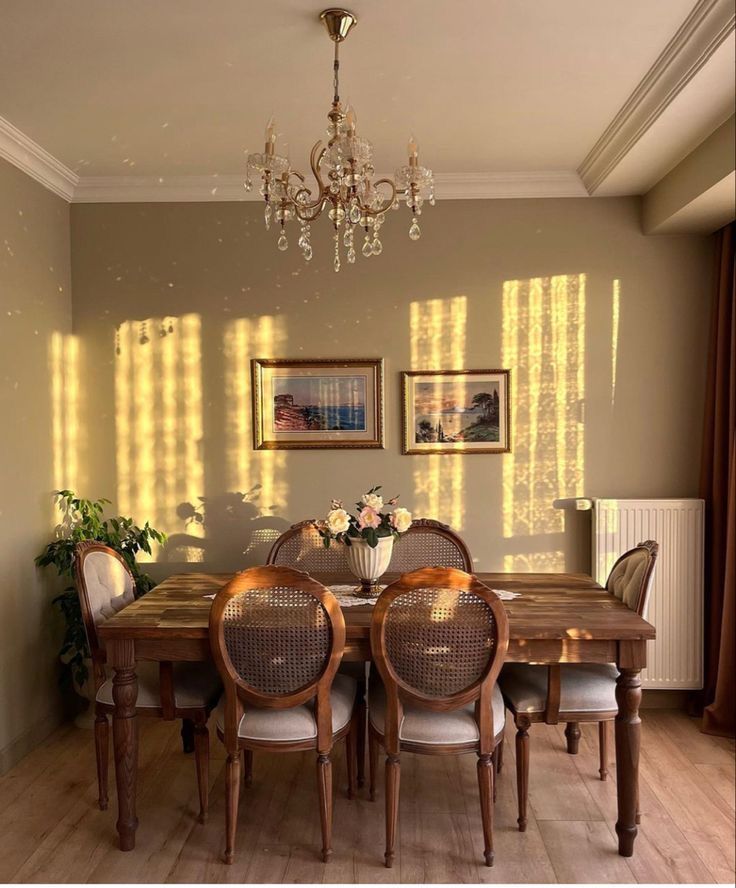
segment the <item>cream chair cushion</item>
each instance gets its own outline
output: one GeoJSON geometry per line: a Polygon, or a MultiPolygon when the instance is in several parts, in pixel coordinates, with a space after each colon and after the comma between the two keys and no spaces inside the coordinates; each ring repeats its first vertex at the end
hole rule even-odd
{"type": "MultiPolygon", "coordinates": [[[[246,706],[239,726],[238,737],[248,740],[294,742],[315,739],[317,735],[316,723],[314,715],[314,699],[305,704],[286,709],[269,709],[246,706]]],[[[336,674],[331,691],[332,726],[333,734],[337,733],[347,725],[351,718],[355,700],[357,684],[354,679],[344,675],[336,674]]],[[[225,700],[223,696],[215,712],[216,725],[219,731],[224,732],[224,720],[225,700]]]]}
{"type": "Polygon", "coordinates": [[[83,564],[83,573],[90,609],[95,625],[100,625],[134,600],[134,583],[131,574],[117,558],[104,551],[92,551],[86,554],[83,564]]]}
{"type": "MultiPolygon", "coordinates": [[[[182,662],[173,664],[175,706],[180,709],[195,708],[203,708],[214,703],[220,695],[222,688],[219,676],[215,668],[211,663],[201,662],[182,662]]],[[[140,708],[153,708],[161,706],[159,678],[159,663],[151,661],[139,661],[136,665],[136,672],[138,683],[138,693],[136,706],[140,708]]],[[[104,704],[113,705],[112,688],[112,678],[108,678],[97,692],[97,701],[104,704]]]]}
{"type": "MultiPolygon", "coordinates": [[[[479,742],[479,732],[475,714],[475,704],[471,703],[461,708],[445,712],[424,709],[404,703],[404,715],[400,728],[400,740],[412,743],[429,745],[446,744],[470,744],[479,742]]],[[[379,734],[384,735],[386,703],[385,690],[381,681],[371,679],[369,696],[369,715],[370,723],[379,734]]],[[[503,733],[505,720],[505,710],[502,695],[495,685],[492,700],[494,732],[497,738],[503,733]]]]}
{"type": "Polygon", "coordinates": [[[649,562],[650,557],[647,549],[634,549],[631,554],[624,558],[614,567],[609,576],[605,587],[631,609],[636,611],[642,588],[643,578],[649,562]]]}
{"type": "MultiPolygon", "coordinates": [[[[589,665],[567,664],[561,666],[560,695],[559,712],[618,712],[615,696],[615,688],[618,671],[613,665],[589,665]]],[[[522,664],[508,663],[503,666],[499,682],[503,696],[509,708],[513,713],[543,713],[546,707],[548,667],[522,664]]]]}

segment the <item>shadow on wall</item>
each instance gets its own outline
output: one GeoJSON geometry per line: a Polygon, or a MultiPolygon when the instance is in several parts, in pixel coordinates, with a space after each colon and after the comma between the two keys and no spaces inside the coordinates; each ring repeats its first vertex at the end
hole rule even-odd
{"type": "Polygon", "coordinates": [[[183,569],[190,565],[200,568],[205,564],[215,565],[218,571],[234,571],[265,563],[269,550],[274,542],[289,525],[285,520],[270,514],[276,506],[260,506],[262,487],[258,483],[246,492],[230,492],[208,497],[197,497],[197,503],[183,502],[177,507],[177,514],[186,527],[196,532],[172,533],[160,553],[158,561],[183,569]]]}

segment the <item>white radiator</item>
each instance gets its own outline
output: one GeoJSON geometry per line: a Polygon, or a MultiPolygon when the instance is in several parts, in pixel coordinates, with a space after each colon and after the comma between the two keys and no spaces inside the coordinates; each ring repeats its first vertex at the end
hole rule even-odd
{"type": "Polygon", "coordinates": [[[703,571],[704,503],[698,499],[593,499],[592,520],[592,566],[594,578],[603,586],[614,562],[623,552],[648,539],[658,541],[659,549],[647,618],[656,628],[657,640],[648,643],[647,669],[642,672],[642,686],[646,688],[673,689],[700,689],[703,685],[703,571]]]}

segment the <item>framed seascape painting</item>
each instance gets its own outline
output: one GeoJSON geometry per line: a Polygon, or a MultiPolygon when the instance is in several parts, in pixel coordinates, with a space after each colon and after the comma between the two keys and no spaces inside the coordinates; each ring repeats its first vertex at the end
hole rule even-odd
{"type": "Polygon", "coordinates": [[[383,360],[377,359],[323,360],[252,359],[254,445],[255,449],[380,448],[384,446],[383,396],[383,360]]]}
{"type": "Polygon", "coordinates": [[[463,370],[459,371],[407,371],[402,374],[403,436],[403,452],[407,454],[440,453],[501,453],[510,451],[509,370],[463,370]]]}

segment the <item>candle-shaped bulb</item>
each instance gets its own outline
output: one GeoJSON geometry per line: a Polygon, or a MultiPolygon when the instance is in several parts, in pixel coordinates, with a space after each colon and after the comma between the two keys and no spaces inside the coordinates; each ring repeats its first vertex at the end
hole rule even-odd
{"type": "Polygon", "coordinates": [[[265,132],[265,138],[266,144],[274,144],[276,140],[275,121],[272,115],[268,122],[265,132]]]}
{"type": "Polygon", "coordinates": [[[409,139],[408,146],[408,153],[410,158],[416,159],[418,155],[418,149],[417,142],[412,134],[409,139]]]}
{"type": "Polygon", "coordinates": [[[357,120],[357,116],[354,109],[352,105],[348,105],[346,115],[346,121],[348,132],[351,136],[355,134],[357,120]]]}

